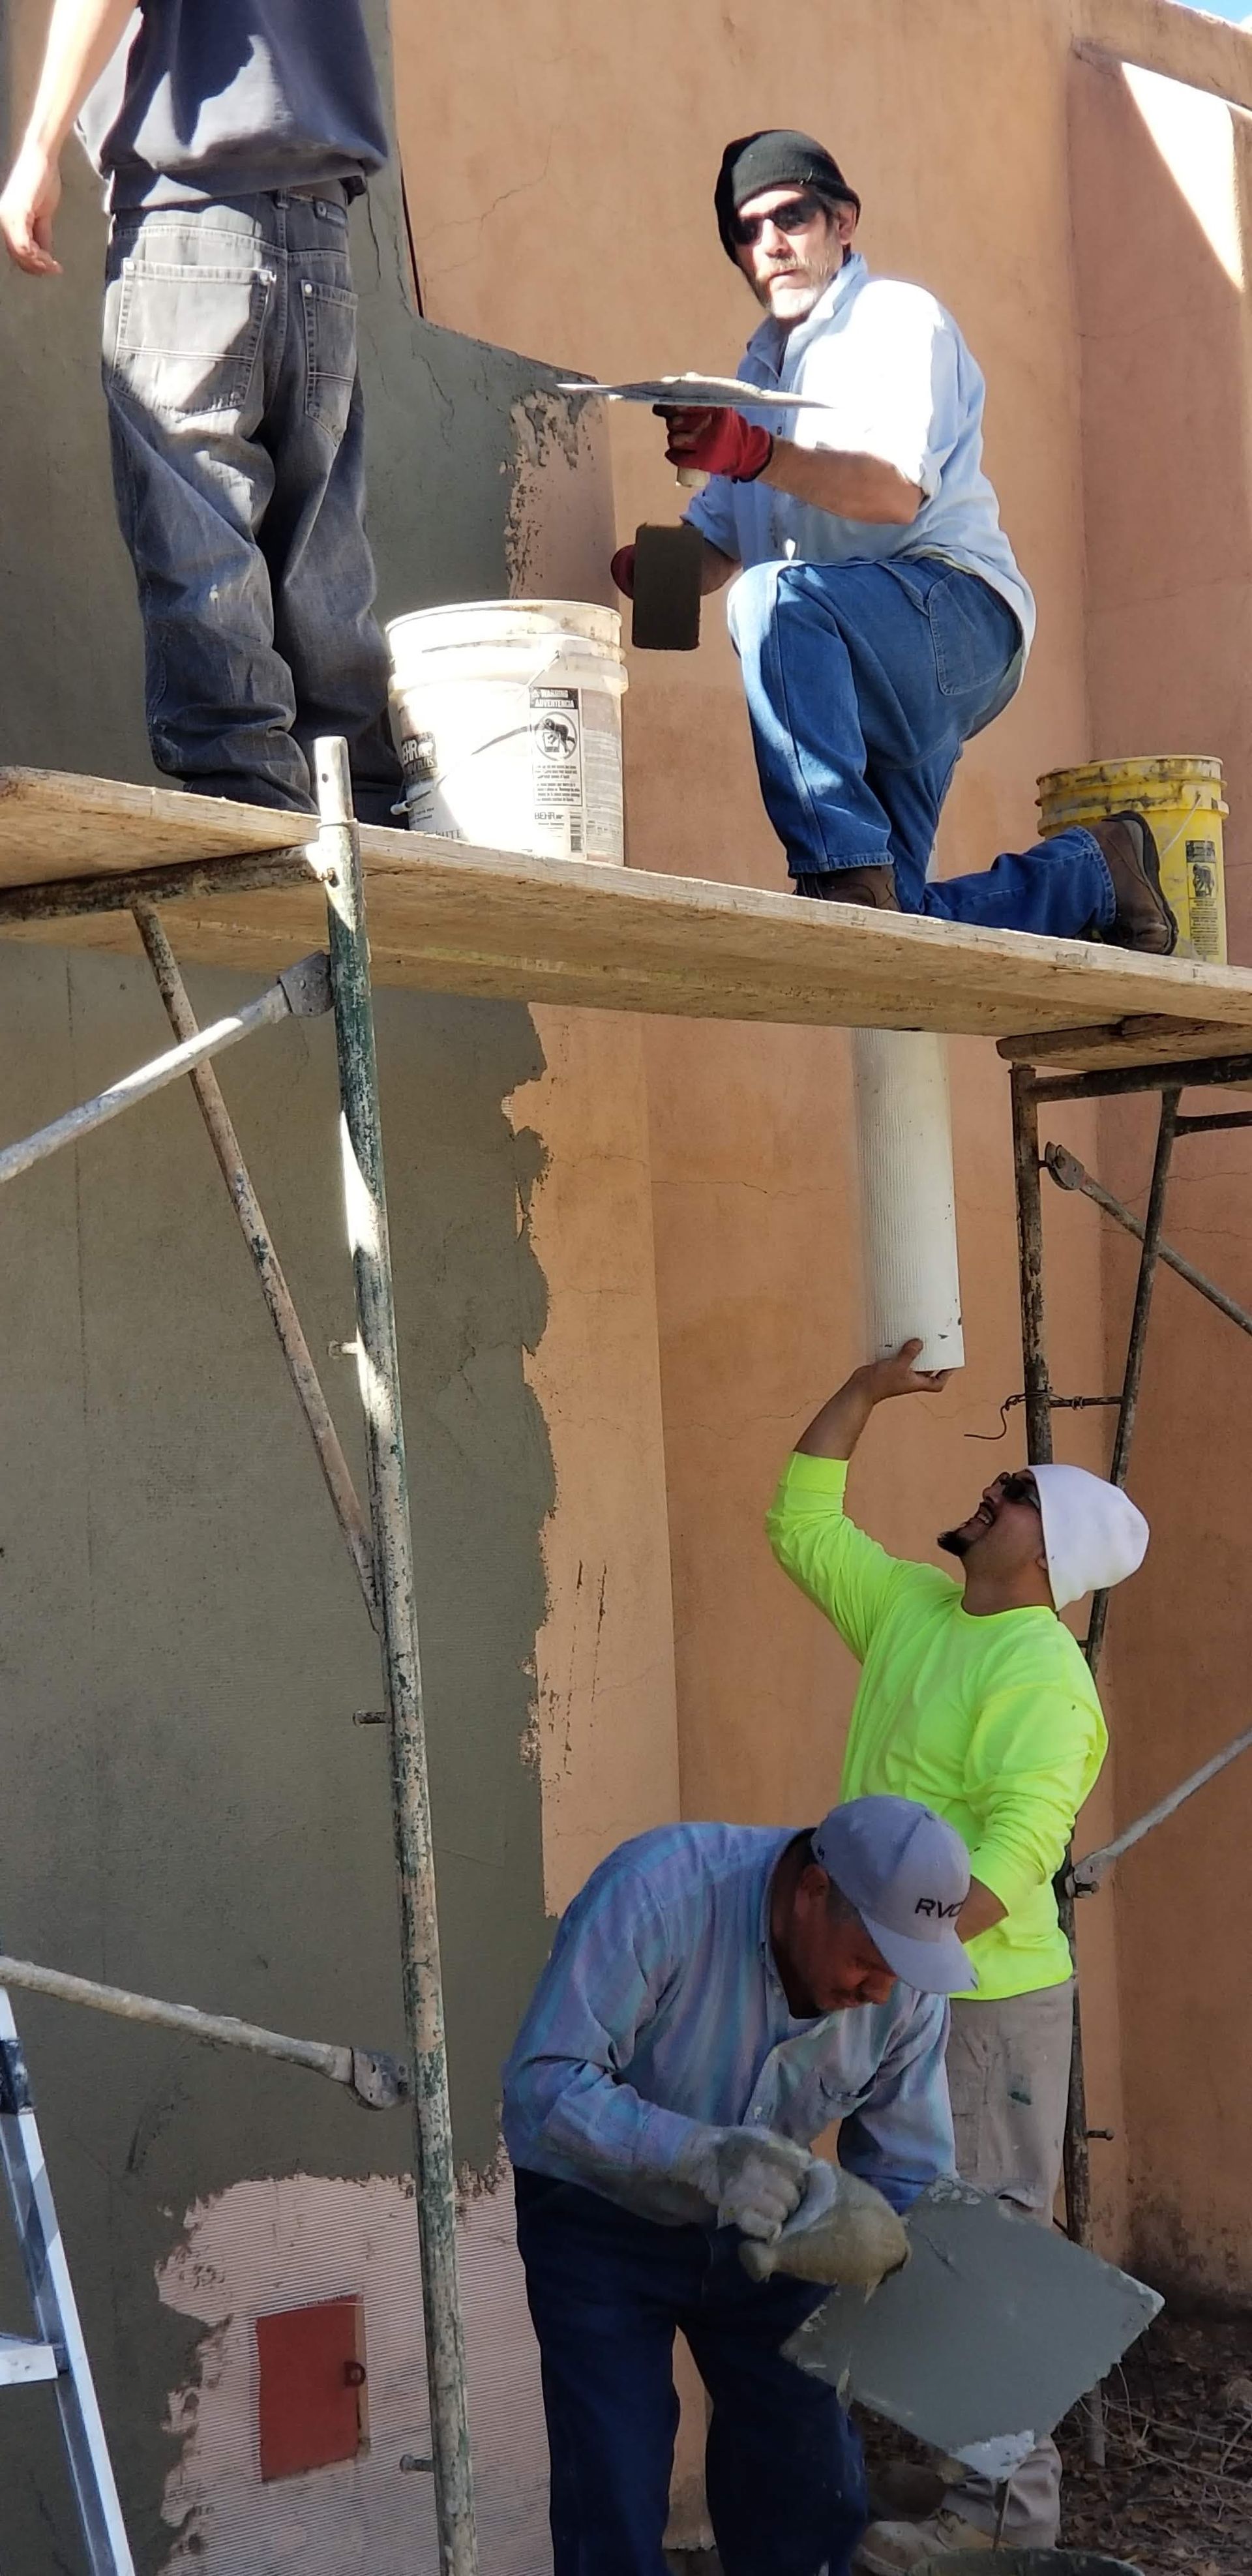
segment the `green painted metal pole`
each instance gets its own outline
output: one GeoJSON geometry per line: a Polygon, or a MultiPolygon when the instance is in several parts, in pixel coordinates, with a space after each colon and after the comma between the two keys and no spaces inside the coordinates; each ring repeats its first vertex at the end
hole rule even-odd
{"type": "Polygon", "coordinates": [[[401,1922],[403,1995],[412,2073],[415,2165],[432,2446],[441,2576],[476,2576],[477,2556],[456,2239],[456,2207],[417,1612],[385,1192],[374,1025],[359,839],[353,818],[346,744],[333,738],[316,744],[320,866],[328,898],[331,973],[338,1056],[346,1214],[354,1273],[358,1329],[358,1377],[364,1414],[390,1746],[393,1823],[401,1922]]]}

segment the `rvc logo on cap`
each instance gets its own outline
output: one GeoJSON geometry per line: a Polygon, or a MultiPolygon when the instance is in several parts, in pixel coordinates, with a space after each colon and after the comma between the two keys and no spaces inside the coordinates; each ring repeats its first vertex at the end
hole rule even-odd
{"type": "Polygon", "coordinates": [[[946,1904],[935,1898],[923,1897],[917,1900],[914,1910],[916,1914],[941,1922],[956,1919],[961,1911],[962,1899],[946,1904]]]}

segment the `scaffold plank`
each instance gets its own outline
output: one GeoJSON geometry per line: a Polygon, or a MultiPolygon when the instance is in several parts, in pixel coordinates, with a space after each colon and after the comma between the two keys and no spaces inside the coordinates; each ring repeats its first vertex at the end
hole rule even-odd
{"type": "MultiPolygon", "coordinates": [[[[1112,1049],[1136,1043],[1127,1023],[1152,1024],[1145,1054],[1170,1052],[1175,1021],[1187,1056],[1252,1049],[1252,971],[1136,956],[1109,947],[796,900],[787,893],[601,864],[527,857],[399,831],[362,830],[375,978],[380,983],[490,997],[676,1015],[818,1026],[895,1025],[1029,1042],[1060,1031],[1048,1060],[1069,1066],[1118,1060],[1112,1049]]],[[[292,846],[292,817],[166,790],[44,772],[0,770],[0,930],[14,938],[133,950],[137,936],[125,912],[13,919],[41,886],[40,909],[63,881],[187,867],[200,869],[195,894],[168,903],[167,919],[180,961],[271,972],[299,958],[321,934],[322,894],[315,879],[205,894],[205,873],[216,863],[292,846]]]]}

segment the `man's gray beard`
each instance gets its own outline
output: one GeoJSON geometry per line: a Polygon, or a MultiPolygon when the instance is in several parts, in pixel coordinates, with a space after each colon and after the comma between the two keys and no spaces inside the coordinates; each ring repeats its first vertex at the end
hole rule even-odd
{"type": "MultiPolygon", "coordinates": [[[[809,300],[804,310],[782,316],[776,314],[768,287],[756,289],[757,299],[768,314],[784,323],[784,327],[791,327],[807,319],[816,305],[844,264],[842,260],[819,280],[810,282],[808,288],[809,300]]],[[[788,273],[785,282],[799,286],[800,280],[788,273]]]]}
{"type": "MultiPolygon", "coordinates": [[[[815,304],[819,304],[830,283],[830,278],[822,278],[822,284],[815,281],[802,285],[798,278],[775,278],[775,286],[785,286],[791,296],[804,296],[804,307],[785,315],[789,322],[806,322],[815,304]]],[[[773,296],[768,296],[768,310],[774,312],[773,296]]]]}
{"type": "Polygon", "coordinates": [[[963,1529],[959,1527],[939,1534],[936,1543],[941,1550],[952,1554],[959,1560],[964,1560],[973,1543],[966,1535],[963,1529]]]}

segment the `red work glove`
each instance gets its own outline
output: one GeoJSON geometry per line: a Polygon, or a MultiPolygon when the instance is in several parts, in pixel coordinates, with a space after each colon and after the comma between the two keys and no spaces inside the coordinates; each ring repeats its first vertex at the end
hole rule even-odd
{"type": "Polygon", "coordinates": [[[690,467],[737,481],[756,480],[771,460],[774,442],[768,431],[749,424],[738,411],[689,407],[672,410],[657,405],[658,414],[666,421],[668,430],[667,459],[678,467],[690,467]]]}
{"type": "Polygon", "coordinates": [[[631,542],[618,549],[611,558],[610,572],[613,582],[627,598],[634,600],[635,562],[637,549],[635,543],[631,542]]]}

